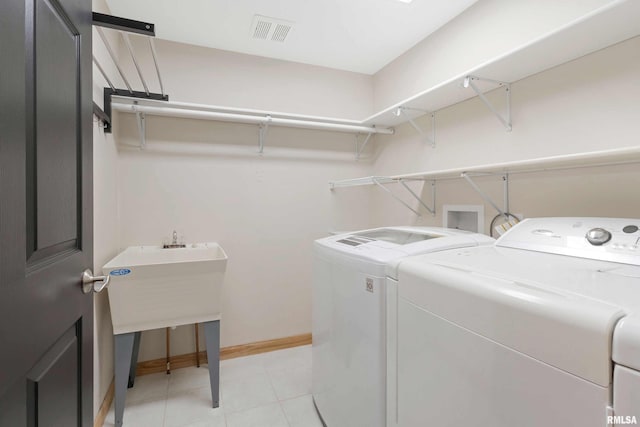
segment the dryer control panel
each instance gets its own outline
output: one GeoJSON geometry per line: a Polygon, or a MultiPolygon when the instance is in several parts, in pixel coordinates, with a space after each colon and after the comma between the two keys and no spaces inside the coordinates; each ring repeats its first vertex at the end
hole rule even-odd
{"type": "Polygon", "coordinates": [[[599,260],[617,262],[627,264],[640,265],[640,219],[606,218],[531,218],[521,222],[506,233],[496,242],[496,246],[564,255],[599,260]]]}

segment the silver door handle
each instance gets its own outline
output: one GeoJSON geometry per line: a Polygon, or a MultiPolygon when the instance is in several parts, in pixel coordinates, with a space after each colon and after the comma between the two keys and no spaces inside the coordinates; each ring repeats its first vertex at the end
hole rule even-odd
{"type": "Polygon", "coordinates": [[[82,274],[82,289],[83,293],[87,294],[92,292],[99,293],[109,285],[110,279],[110,275],[102,276],[93,276],[93,273],[91,269],[85,269],[82,274]],[[96,284],[96,282],[101,282],[103,283],[96,284]]]}

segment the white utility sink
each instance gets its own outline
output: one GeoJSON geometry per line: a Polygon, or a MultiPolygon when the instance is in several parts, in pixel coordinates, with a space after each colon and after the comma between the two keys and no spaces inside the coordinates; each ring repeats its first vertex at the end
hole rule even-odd
{"type": "Polygon", "coordinates": [[[145,330],[218,320],[220,319],[220,292],[226,268],[227,256],[223,249],[216,243],[187,244],[185,248],[166,249],[159,246],[137,246],[129,247],[103,266],[103,273],[110,276],[111,281],[108,290],[114,334],[120,334],[145,330]]]}

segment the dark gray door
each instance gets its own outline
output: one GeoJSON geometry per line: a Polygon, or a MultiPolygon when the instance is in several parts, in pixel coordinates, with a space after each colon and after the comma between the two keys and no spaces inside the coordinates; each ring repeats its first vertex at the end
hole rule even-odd
{"type": "Polygon", "coordinates": [[[0,0],[0,427],[36,426],[92,426],[93,315],[92,295],[81,293],[80,273],[92,263],[92,187],[91,0],[0,0]]]}

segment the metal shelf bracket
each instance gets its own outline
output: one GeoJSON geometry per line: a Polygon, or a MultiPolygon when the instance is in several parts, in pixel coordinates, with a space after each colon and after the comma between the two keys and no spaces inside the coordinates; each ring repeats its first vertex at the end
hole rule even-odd
{"type": "MultiPolygon", "coordinates": [[[[92,24],[96,29],[117,71],[125,85],[127,89],[117,89],[95,56],[93,57],[93,61],[110,88],[105,88],[103,93],[104,99],[103,106],[105,115],[111,119],[112,114],[111,103],[111,95],[117,95],[135,98],[161,100],[168,101],[169,97],[164,92],[164,88],[158,63],[157,54],[153,40],[155,36],[155,24],[132,20],[120,17],[93,12],[92,24]],[[138,62],[129,37],[129,33],[141,35],[148,38],[156,72],[161,90],[161,94],[150,92],[149,87],[138,62]],[[119,32],[130,55],[144,89],[143,93],[133,89],[118,61],[117,56],[111,46],[103,28],[109,28],[119,32]]],[[[139,130],[141,128],[141,149],[146,144],[144,132],[144,113],[136,112],[139,130]]],[[[112,133],[111,121],[105,121],[104,132],[112,133]]]]}
{"type": "Polygon", "coordinates": [[[271,116],[267,114],[267,118],[265,122],[260,124],[259,127],[259,153],[263,155],[264,149],[264,147],[269,126],[272,120],[271,116]]]}
{"type": "Polygon", "coordinates": [[[146,148],[146,132],[145,117],[145,113],[140,112],[136,112],[137,123],[140,136],[140,148],[141,150],[146,148]]]}
{"type": "Polygon", "coordinates": [[[432,208],[425,204],[419,196],[406,184],[405,180],[401,179],[399,181],[410,194],[433,216],[437,215],[436,214],[436,180],[430,180],[432,198],[431,203],[432,208]]]}
{"type": "Polygon", "coordinates": [[[483,174],[470,174],[464,171],[461,175],[481,197],[484,201],[491,205],[497,212],[508,220],[509,218],[509,176],[507,173],[500,175],[503,181],[504,201],[504,209],[500,209],[496,203],[473,181],[472,176],[487,175],[495,175],[491,173],[483,174]]]}
{"type": "Polygon", "coordinates": [[[494,113],[498,119],[508,131],[512,131],[511,114],[511,87],[510,83],[495,80],[480,78],[476,76],[468,75],[463,79],[462,86],[465,88],[471,88],[490,111],[494,113]],[[490,102],[474,82],[479,81],[489,82],[505,88],[506,98],[506,115],[504,116],[500,113],[497,110],[490,102]]]}
{"type": "Polygon", "coordinates": [[[417,109],[406,107],[401,106],[396,109],[395,114],[397,116],[403,115],[407,119],[410,124],[419,134],[423,139],[433,147],[435,147],[435,113],[417,109]],[[418,111],[422,112],[426,114],[430,114],[431,120],[431,134],[429,135],[411,118],[406,114],[406,110],[418,111]]]}
{"type": "MultiPolygon", "coordinates": [[[[398,180],[395,182],[400,182],[417,201],[426,209],[433,215],[435,216],[435,181],[431,182],[432,193],[432,197],[433,209],[426,205],[416,193],[408,186],[404,180],[398,180]]],[[[421,216],[420,212],[412,207],[407,203],[395,194],[380,182],[381,179],[387,179],[382,177],[371,177],[372,182],[381,188],[390,195],[396,200],[417,215],[417,216],[421,216]]]]}
{"type": "Polygon", "coordinates": [[[358,147],[357,135],[356,138],[356,160],[359,160],[362,153],[373,135],[373,133],[368,133],[365,139],[360,147],[358,147]]]}
{"type": "Polygon", "coordinates": [[[101,107],[94,102],[93,103],[93,113],[98,119],[102,124],[103,129],[104,128],[111,123],[111,120],[109,116],[104,112],[101,107]]]}

